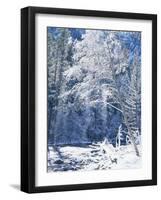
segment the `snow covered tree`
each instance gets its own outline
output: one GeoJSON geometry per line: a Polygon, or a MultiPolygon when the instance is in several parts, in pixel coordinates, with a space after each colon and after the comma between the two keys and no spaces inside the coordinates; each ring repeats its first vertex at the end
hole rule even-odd
{"type": "Polygon", "coordinates": [[[57,114],[59,103],[59,96],[62,89],[63,88],[62,83],[62,79],[63,79],[62,75],[64,70],[70,67],[71,63],[72,54],[71,45],[72,47],[72,42],[69,30],[67,29],[62,28],[58,28],[55,30],[56,34],[54,34],[48,28],[48,129],[50,137],[52,141],[52,142],[56,140],[57,135],[55,132],[56,123],[57,119],[57,114]]]}
{"type": "Polygon", "coordinates": [[[89,110],[88,118],[89,124],[87,128],[87,134],[89,139],[94,140],[101,140],[107,135],[108,131],[107,122],[108,109],[110,106],[112,113],[114,109],[118,111],[118,112],[122,112],[118,103],[116,96],[116,89],[113,84],[112,73],[107,61],[107,56],[105,53],[105,49],[104,44],[105,38],[104,31],[96,30],[87,30],[83,36],[81,41],[75,41],[75,48],[76,52],[74,53],[74,57],[75,65],[80,67],[75,67],[75,71],[79,70],[79,75],[82,79],[79,85],[79,91],[77,90],[80,99],[84,101],[89,110]]]}
{"type": "Polygon", "coordinates": [[[55,84],[56,76],[55,72],[56,66],[56,47],[55,49],[56,43],[55,39],[52,34],[52,33],[49,28],[47,34],[48,38],[47,53],[47,57],[48,75],[48,131],[50,134],[51,130],[51,124],[53,108],[54,103],[55,99],[55,84]]]}
{"type": "Polygon", "coordinates": [[[124,119],[125,125],[127,126],[128,132],[129,135],[136,152],[136,155],[139,156],[139,151],[135,142],[134,134],[133,132],[135,128],[133,125],[136,117],[136,114],[134,110],[136,110],[135,103],[136,105],[136,94],[135,96],[136,91],[135,90],[131,88],[127,89],[128,85],[128,83],[127,76],[126,70],[128,67],[128,55],[126,58],[126,51],[122,51],[124,50],[121,45],[120,41],[117,39],[117,35],[115,31],[111,31],[110,34],[108,31],[107,35],[106,46],[107,51],[105,51],[109,54],[110,66],[114,82],[117,89],[117,95],[122,111],[122,112],[124,119]],[[118,75],[123,72],[126,76],[123,76],[123,81],[125,85],[126,83],[126,89],[124,93],[121,92],[120,87],[120,83],[118,86],[117,77],[118,75]]]}

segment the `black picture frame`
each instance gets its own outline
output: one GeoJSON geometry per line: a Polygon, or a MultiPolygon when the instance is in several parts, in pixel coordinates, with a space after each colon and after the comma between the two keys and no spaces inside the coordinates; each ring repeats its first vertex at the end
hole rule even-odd
{"type": "Polygon", "coordinates": [[[47,192],[53,192],[73,190],[96,189],[138,186],[157,185],[157,15],[151,14],[128,13],[118,12],[113,12],[90,10],[63,9],[59,8],[31,7],[21,8],[21,190],[28,193],[47,192]],[[117,182],[109,182],[82,184],[70,185],[48,186],[36,187],[35,184],[35,119],[35,91],[36,93],[35,84],[35,19],[35,15],[39,13],[40,14],[58,14],[63,15],[82,16],[99,17],[118,18],[127,19],[148,20],[152,20],[152,180],[125,181],[117,182]]]}

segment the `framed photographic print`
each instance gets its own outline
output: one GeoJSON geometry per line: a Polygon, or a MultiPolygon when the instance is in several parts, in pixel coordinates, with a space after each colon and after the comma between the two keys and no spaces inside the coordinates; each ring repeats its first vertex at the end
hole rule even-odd
{"type": "Polygon", "coordinates": [[[157,185],[157,16],[153,14],[145,14],[69,9],[34,7],[28,7],[21,10],[21,190],[28,193],[58,191],[92,189],[137,186],[157,185]]]}

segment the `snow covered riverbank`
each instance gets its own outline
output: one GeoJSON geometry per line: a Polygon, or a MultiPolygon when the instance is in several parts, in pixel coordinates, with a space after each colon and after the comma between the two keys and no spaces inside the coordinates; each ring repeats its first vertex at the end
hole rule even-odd
{"type": "MultiPolygon", "coordinates": [[[[104,169],[128,169],[133,168],[131,169],[140,168],[141,166],[141,155],[140,157],[136,156],[134,149],[134,148],[131,144],[123,146],[122,145],[119,149],[115,148],[110,144],[103,144],[99,143],[101,144],[96,144],[81,146],[56,146],[58,147],[50,146],[48,148],[48,172],[61,171],[78,171],[104,169]]],[[[138,147],[141,153],[140,145],[138,145],[138,147]]]]}

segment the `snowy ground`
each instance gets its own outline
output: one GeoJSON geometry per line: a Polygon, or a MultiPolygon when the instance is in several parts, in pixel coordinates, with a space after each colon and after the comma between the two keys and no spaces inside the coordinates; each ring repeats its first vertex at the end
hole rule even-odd
{"type": "MultiPolygon", "coordinates": [[[[61,146],[57,147],[49,146],[48,149],[48,172],[59,171],[77,171],[103,169],[119,169],[140,168],[141,166],[141,156],[139,157],[135,155],[134,149],[132,145],[121,146],[119,149],[114,148],[112,145],[108,144],[109,145],[105,144],[98,143],[100,144],[95,144],[83,146],[61,146]]],[[[140,146],[138,146],[138,147],[141,152],[140,146]]]]}

